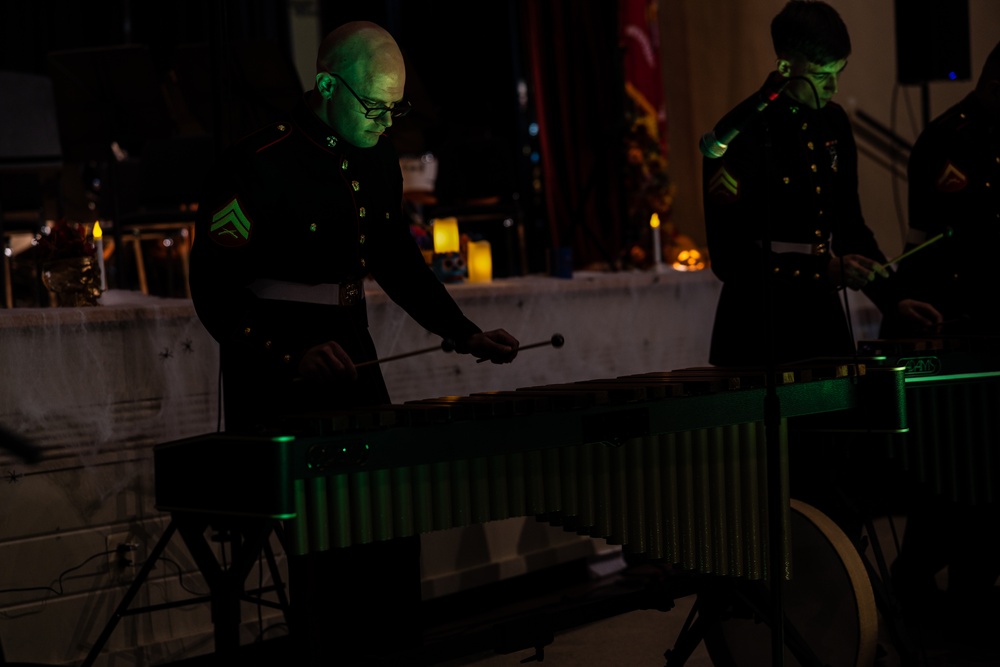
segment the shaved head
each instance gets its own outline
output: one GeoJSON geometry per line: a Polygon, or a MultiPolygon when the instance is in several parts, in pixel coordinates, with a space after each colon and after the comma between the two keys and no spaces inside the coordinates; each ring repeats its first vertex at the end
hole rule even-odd
{"type": "Polygon", "coordinates": [[[345,24],[328,34],[320,46],[317,57],[317,71],[335,72],[367,81],[373,76],[382,75],[405,76],[405,68],[403,58],[397,43],[388,31],[373,22],[358,21],[345,24]]]}
{"type": "Polygon", "coordinates": [[[403,100],[406,76],[404,59],[396,42],[389,32],[377,24],[364,21],[345,23],[329,33],[320,46],[317,56],[317,71],[311,105],[316,114],[344,139],[359,147],[372,147],[392,124],[392,109],[403,100]],[[368,115],[371,108],[375,110],[374,114],[368,115]]]}

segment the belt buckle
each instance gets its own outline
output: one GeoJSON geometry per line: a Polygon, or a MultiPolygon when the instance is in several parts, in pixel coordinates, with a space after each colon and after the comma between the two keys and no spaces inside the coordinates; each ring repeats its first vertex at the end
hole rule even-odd
{"type": "Polygon", "coordinates": [[[357,304],[364,298],[363,286],[360,281],[353,281],[345,283],[341,283],[339,287],[339,302],[341,305],[350,306],[357,304]]]}

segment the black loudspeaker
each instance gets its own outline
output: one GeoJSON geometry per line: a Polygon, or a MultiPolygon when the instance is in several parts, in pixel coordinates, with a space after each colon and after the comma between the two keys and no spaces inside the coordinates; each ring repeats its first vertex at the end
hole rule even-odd
{"type": "Polygon", "coordinates": [[[971,79],[969,0],[894,0],[897,65],[897,79],[900,84],[914,84],[930,81],[962,81],[971,79]]]}

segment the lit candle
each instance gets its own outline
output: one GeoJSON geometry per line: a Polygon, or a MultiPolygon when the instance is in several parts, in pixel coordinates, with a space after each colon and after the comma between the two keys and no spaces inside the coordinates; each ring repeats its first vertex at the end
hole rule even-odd
{"type": "Polygon", "coordinates": [[[95,221],[92,231],[92,235],[95,245],[95,254],[98,264],[100,275],[100,288],[102,292],[107,291],[107,280],[104,255],[103,233],[99,221],[95,221]]]}
{"type": "Polygon", "coordinates": [[[434,253],[439,253],[460,252],[460,243],[457,217],[433,219],[432,222],[434,245],[434,253]]]}
{"type": "Polygon", "coordinates": [[[650,219],[650,226],[652,230],[652,241],[654,260],[654,267],[659,268],[662,263],[662,251],[660,231],[660,221],[657,213],[654,212],[650,219]]]}
{"type": "Polygon", "coordinates": [[[490,282],[492,279],[492,260],[491,245],[489,241],[468,241],[467,248],[468,262],[467,262],[469,282],[490,282]]]}

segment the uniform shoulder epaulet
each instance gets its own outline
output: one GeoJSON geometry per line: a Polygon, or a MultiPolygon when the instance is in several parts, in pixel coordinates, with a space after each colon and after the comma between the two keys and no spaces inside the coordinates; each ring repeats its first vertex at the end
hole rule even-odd
{"type": "Polygon", "coordinates": [[[288,121],[277,121],[264,126],[246,135],[237,142],[241,149],[250,152],[257,152],[277,143],[289,135],[293,125],[288,121]]]}
{"type": "Polygon", "coordinates": [[[931,123],[937,131],[946,131],[959,132],[969,125],[970,119],[970,113],[975,111],[965,104],[957,104],[947,110],[931,123]]]}

